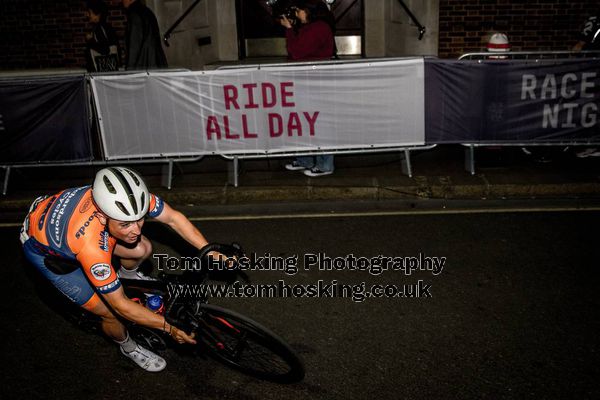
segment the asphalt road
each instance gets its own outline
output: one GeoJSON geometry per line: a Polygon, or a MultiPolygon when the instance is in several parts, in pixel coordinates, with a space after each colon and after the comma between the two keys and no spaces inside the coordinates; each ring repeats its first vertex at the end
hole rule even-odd
{"type": "MultiPolygon", "coordinates": [[[[282,281],[290,285],[312,285],[320,281],[351,285],[396,285],[396,289],[422,281],[420,297],[366,298],[360,302],[348,297],[213,299],[214,304],[224,305],[253,318],[285,337],[306,361],[307,375],[303,382],[292,385],[279,385],[250,379],[211,360],[190,358],[169,348],[164,355],[169,363],[166,370],[158,374],[145,373],[119,354],[116,347],[98,335],[80,330],[54,311],[53,303],[35,288],[34,277],[24,266],[15,227],[1,228],[4,283],[0,313],[3,334],[0,398],[176,399],[423,399],[446,398],[469,399],[526,399],[600,398],[599,355],[600,308],[597,228],[600,224],[600,212],[444,214],[422,215],[211,221],[201,221],[196,224],[212,241],[240,241],[248,251],[278,257],[298,256],[298,272],[258,271],[250,273],[254,284],[282,281]],[[370,258],[379,255],[390,257],[445,257],[445,263],[440,271],[405,272],[389,270],[376,275],[367,271],[304,269],[303,255],[318,252],[352,261],[350,256],[370,258]]],[[[145,228],[157,248],[171,253],[181,245],[156,224],[148,223],[145,228]]]]}

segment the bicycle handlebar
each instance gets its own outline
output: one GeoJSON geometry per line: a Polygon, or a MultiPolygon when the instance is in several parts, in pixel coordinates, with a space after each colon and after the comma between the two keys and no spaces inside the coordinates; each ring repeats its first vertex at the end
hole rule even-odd
{"type": "Polygon", "coordinates": [[[234,257],[238,258],[244,255],[244,253],[241,247],[238,243],[233,243],[229,245],[218,243],[209,243],[200,249],[198,257],[202,259],[203,258],[207,257],[208,253],[213,252],[218,252],[223,254],[229,257],[234,257]]]}
{"type": "MultiPolygon", "coordinates": [[[[230,284],[241,276],[244,280],[249,281],[247,276],[244,272],[240,271],[230,264],[244,255],[243,249],[237,242],[230,245],[218,243],[209,243],[200,249],[198,253],[198,258],[204,263],[210,258],[209,253],[214,252],[220,253],[229,258],[226,260],[211,260],[210,264],[217,263],[221,264],[215,271],[210,268],[203,270],[204,274],[198,274],[198,271],[185,271],[178,277],[184,280],[197,281],[204,281],[211,272],[212,274],[211,278],[223,281],[230,284]],[[220,274],[222,279],[218,279],[219,277],[215,274],[220,274]]],[[[172,325],[182,328],[188,332],[192,332],[198,327],[190,323],[189,319],[179,317],[173,314],[173,308],[177,302],[177,298],[171,298],[165,312],[165,319],[172,325]]]]}

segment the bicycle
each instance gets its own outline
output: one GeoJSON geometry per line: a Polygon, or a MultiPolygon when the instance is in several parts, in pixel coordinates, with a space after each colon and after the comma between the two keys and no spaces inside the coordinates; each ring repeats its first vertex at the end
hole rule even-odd
{"type": "MultiPolygon", "coordinates": [[[[156,281],[120,279],[125,291],[130,299],[144,299],[149,295],[161,295],[164,301],[164,315],[168,322],[190,333],[194,333],[197,341],[197,345],[188,345],[196,355],[204,353],[227,366],[253,377],[278,383],[293,383],[301,381],[305,374],[303,361],[285,340],[261,324],[241,314],[219,306],[208,304],[208,298],[185,298],[176,295],[172,297],[168,290],[168,285],[193,284],[203,284],[209,277],[223,281],[230,286],[242,273],[226,264],[218,272],[223,276],[215,278],[204,262],[202,268],[185,272],[179,275],[162,272],[156,281]]],[[[164,351],[169,345],[168,334],[131,323],[128,327],[131,336],[139,343],[153,351],[158,352],[164,351]]],[[[217,251],[230,258],[243,256],[243,252],[239,246],[212,243],[201,249],[198,258],[206,262],[208,252],[217,251]]],[[[76,321],[81,327],[89,327],[89,314],[86,321],[76,321]]]]}

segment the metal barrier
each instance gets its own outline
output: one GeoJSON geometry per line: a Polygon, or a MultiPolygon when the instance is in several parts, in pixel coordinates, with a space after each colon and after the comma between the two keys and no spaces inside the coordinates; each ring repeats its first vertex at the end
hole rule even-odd
{"type": "Polygon", "coordinates": [[[513,60],[531,60],[536,61],[570,58],[600,58],[600,51],[582,51],[578,52],[570,51],[524,51],[516,52],[510,51],[508,52],[480,52],[466,53],[457,58],[460,60],[475,60],[479,61],[490,60],[504,60],[508,59],[513,60]]]}
{"type": "Polygon", "coordinates": [[[70,162],[52,163],[24,164],[0,165],[0,166],[5,172],[3,181],[2,194],[7,195],[10,174],[13,169],[35,168],[46,167],[65,167],[69,166],[73,167],[96,166],[123,165],[146,164],[159,164],[163,163],[167,164],[162,168],[162,177],[161,184],[168,189],[171,189],[172,185],[173,166],[175,162],[192,162],[199,161],[202,157],[202,156],[194,158],[177,158],[155,159],[121,160],[112,162],[110,161],[100,161],[78,162],[68,163],[70,162]]]}
{"type": "Polygon", "coordinates": [[[428,150],[436,147],[438,145],[434,144],[432,145],[415,146],[405,147],[393,147],[350,149],[340,149],[333,151],[325,151],[299,152],[275,154],[270,155],[260,154],[250,154],[228,156],[222,155],[222,157],[232,161],[228,182],[236,187],[239,187],[239,161],[243,159],[276,158],[304,156],[325,155],[338,155],[375,153],[388,152],[392,152],[403,151],[403,156],[401,163],[401,172],[409,177],[413,177],[412,169],[412,165],[409,152],[417,150],[428,150]]]}
{"type": "MultiPolygon", "coordinates": [[[[93,155],[90,160],[69,162],[70,161],[52,162],[6,163],[0,165],[4,172],[2,194],[6,195],[12,170],[26,168],[55,167],[101,166],[121,164],[159,164],[164,163],[162,184],[170,189],[172,185],[173,166],[175,162],[195,162],[202,159],[204,155],[173,157],[156,157],[146,158],[140,157],[110,161],[104,155],[102,145],[98,146],[94,140],[100,133],[95,131],[92,135],[92,145],[93,155]]],[[[403,153],[401,172],[412,178],[411,151],[431,149],[437,145],[410,145],[412,146],[381,147],[371,146],[360,148],[339,149],[323,151],[315,150],[278,153],[259,153],[232,155],[220,155],[230,161],[228,181],[236,187],[239,187],[239,161],[245,159],[250,159],[292,157],[306,155],[329,154],[356,154],[399,151],[403,153]]],[[[218,69],[232,69],[261,68],[304,65],[365,63],[366,60],[331,60],[327,61],[299,63],[278,63],[251,65],[238,65],[222,66],[218,69]]],[[[114,75],[115,73],[88,74],[82,70],[65,72],[65,74],[76,74],[86,76],[87,83],[85,96],[88,100],[86,107],[90,128],[94,125],[98,126],[98,118],[96,114],[90,87],[90,80],[96,75],[114,75]]],[[[21,77],[45,75],[64,75],[56,72],[39,71],[34,74],[30,72],[11,74],[7,77],[21,76],[21,77]]],[[[366,63],[388,62],[396,59],[370,59],[366,63]]],[[[117,74],[132,74],[140,71],[122,71],[117,74]]],[[[168,70],[176,72],[183,70],[168,70]]]]}
{"type": "MultiPolygon", "coordinates": [[[[511,51],[507,52],[476,52],[463,54],[457,59],[462,60],[468,60],[480,62],[485,61],[494,61],[521,60],[537,62],[554,60],[583,58],[600,59],[600,51],[582,51],[578,52],[570,51],[526,51],[514,52],[511,51]]],[[[600,143],[579,143],[567,142],[545,143],[528,143],[461,143],[468,148],[465,151],[465,169],[472,175],[476,174],[475,167],[475,148],[480,147],[529,147],[533,146],[538,147],[561,146],[577,146],[600,145],[600,143]]]]}
{"type": "MultiPolygon", "coordinates": [[[[324,151],[301,151],[270,154],[261,153],[253,154],[228,155],[223,157],[232,161],[229,178],[229,182],[238,188],[239,183],[239,161],[245,159],[255,159],[272,157],[275,158],[322,155],[338,155],[392,152],[402,152],[403,156],[401,168],[402,173],[410,177],[413,175],[410,155],[411,151],[422,150],[428,150],[437,146],[436,144],[428,145],[389,147],[370,147],[347,149],[340,149],[324,151]]],[[[328,65],[342,65],[364,63],[368,65],[380,62],[388,62],[396,60],[401,60],[404,58],[375,58],[373,59],[362,59],[342,60],[336,59],[321,61],[295,62],[271,63],[262,64],[258,63],[254,64],[230,65],[219,66],[215,70],[248,69],[256,69],[307,66],[328,65]]]]}
{"type": "MultiPolygon", "coordinates": [[[[201,160],[203,156],[196,157],[179,157],[157,158],[141,158],[113,161],[92,159],[88,161],[77,161],[71,162],[67,161],[59,162],[39,162],[0,164],[0,168],[4,170],[4,175],[2,185],[2,195],[6,195],[8,191],[8,187],[12,170],[30,168],[55,167],[85,167],[98,166],[148,164],[165,164],[162,169],[162,175],[161,184],[170,190],[172,186],[173,167],[175,162],[195,162],[201,160]]],[[[93,98],[90,93],[89,84],[90,75],[84,70],[66,70],[59,73],[55,70],[43,71],[44,70],[33,73],[29,71],[21,72],[5,72],[0,74],[1,78],[13,79],[16,78],[22,79],[52,76],[62,76],[85,75],[87,83],[85,96],[88,100],[86,104],[86,109],[90,127],[93,125],[96,118],[91,102],[93,98]]],[[[133,74],[140,71],[122,71],[118,74],[133,74]]],[[[100,153],[100,158],[104,158],[102,155],[102,148],[97,149],[100,153]]],[[[106,75],[115,73],[98,73],[97,75],[106,75]]],[[[177,69],[172,71],[189,71],[187,70],[177,69]]]]}

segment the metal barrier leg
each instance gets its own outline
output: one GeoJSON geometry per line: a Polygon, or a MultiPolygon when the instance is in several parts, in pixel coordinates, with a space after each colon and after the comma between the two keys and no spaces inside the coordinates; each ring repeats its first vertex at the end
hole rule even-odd
{"type": "Polygon", "coordinates": [[[232,162],[228,164],[228,182],[229,184],[233,184],[234,188],[239,186],[239,160],[238,156],[234,156],[232,162]]]}
{"type": "Polygon", "coordinates": [[[410,150],[406,149],[404,151],[404,158],[401,165],[402,167],[402,172],[407,176],[412,178],[412,167],[410,157],[410,150]]]}
{"type": "Polygon", "coordinates": [[[3,189],[2,194],[5,195],[7,194],[7,191],[9,180],[11,168],[10,166],[5,166],[7,167],[3,167],[5,171],[5,173],[3,185],[3,189]]]}
{"type": "Polygon", "coordinates": [[[173,160],[168,160],[168,163],[162,167],[162,169],[161,184],[169,190],[172,188],[173,163],[173,160]]]}
{"type": "Polygon", "coordinates": [[[468,146],[465,150],[465,168],[471,175],[475,175],[475,146],[470,145],[472,146],[468,146]]]}

